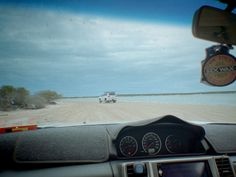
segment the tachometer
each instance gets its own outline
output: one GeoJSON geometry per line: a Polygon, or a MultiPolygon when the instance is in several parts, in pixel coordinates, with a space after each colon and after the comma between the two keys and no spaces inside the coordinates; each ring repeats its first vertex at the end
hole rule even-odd
{"type": "Polygon", "coordinates": [[[119,145],[120,151],[124,156],[129,157],[135,155],[138,149],[138,145],[136,139],[134,137],[130,136],[126,136],[122,138],[119,145]]]}
{"type": "Polygon", "coordinates": [[[142,142],[142,146],[145,152],[149,154],[150,155],[154,155],[158,153],[160,151],[161,147],[161,141],[159,137],[156,133],[150,132],[146,134],[143,137],[142,142]]]}
{"type": "Polygon", "coordinates": [[[181,139],[178,137],[174,135],[170,135],[166,138],[165,142],[166,150],[167,148],[168,152],[173,153],[177,153],[181,152],[183,148],[182,149],[183,144],[181,139]]]}

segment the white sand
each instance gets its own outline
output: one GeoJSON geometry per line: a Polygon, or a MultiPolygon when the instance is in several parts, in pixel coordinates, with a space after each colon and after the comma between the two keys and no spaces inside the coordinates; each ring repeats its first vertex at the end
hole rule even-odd
{"type": "Polygon", "coordinates": [[[19,110],[8,112],[0,112],[0,127],[5,127],[19,125],[32,124],[36,124],[41,126],[48,125],[61,125],[82,124],[86,123],[86,124],[109,123],[124,122],[147,119],[170,114],[176,116],[185,120],[195,121],[218,122],[236,122],[236,106],[208,105],[195,105],[173,104],[148,103],[146,102],[120,102],[113,104],[100,104],[94,101],[90,101],[60,100],[57,105],[50,105],[43,109],[35,110],[19,110]]]}

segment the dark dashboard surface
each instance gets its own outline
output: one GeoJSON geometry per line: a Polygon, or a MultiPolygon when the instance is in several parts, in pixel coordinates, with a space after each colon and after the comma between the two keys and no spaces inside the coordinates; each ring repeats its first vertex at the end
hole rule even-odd
{"type": "Polygon", "coordinates": [[[202,154],[209,155],[202,143],[205,142],[210,149],[212,154],[227,153],[230,149],[230,153],[236,153],[236,137],[235,133],[236,125],[215,125],[207,124],[203,126],[191,124],[173,116],[164,116],[164,117],[148,120],[123,124],[97,125],[85,125],[69,127],[64,127],[46,128],[33,131],[0,134],[0,163],[3,164],[2,168],[12,168],[19,165],[28,164],[86,164],[102,163],[122,159],[128,160],[134,158],[138,159],[149,158],[182,157],[186,155],[191,156],[202,154]],[[221,131],[220,139],[216,139],[218,131],[221,131]],[[134,138],[136,143],[130,140],[130,136],[134,138]],[[217,152],[217,148],[220,147],[220,152],[217,152]],[[230,141],[230,145],[224,144],[230,141]],[[122,153],[121,147],[124,148],[122,153]],[[134,149],[133,145],[137,146],[134,149]],[[128,152],[128,155],[123,152],[128,152]]]}
{"type": "Polygon", "coordinates": [[[215,155],[222,155],[230,151],[229,156],[236,154],[236,125],[207,124],[203,126],[191,124],[173,116],[164,116],[164,117],[148,120],[123,124],[97,125],[86,125],[67,127],[44,128],[32,131],[13,133],[0,134],[0,163],[2,164],[0,168],[0,176],[9,177],[22,177],[41,176],[64,177],[116,177],[121,176],[125,177],[120,167],[122,163],[133,163],[134,161],[153,160],[151,161],[177,158],[181,160],[188,158],[193,159],[193,157],[198,158],[215,155]],[[130,152],[134,151],[136,153],[127,155],[122,153],[120,149],[122,140],[125,151],[130,152]],[[134,138],[136,142],[133,144],[130,137],[134,138]],[[137,145],[137,149],[133,149],[134,144],[137,145]],[[208,145],[203,147],[204,142],[208,145]],[[210,148],[207,151],[206,147],[210,148]]]}

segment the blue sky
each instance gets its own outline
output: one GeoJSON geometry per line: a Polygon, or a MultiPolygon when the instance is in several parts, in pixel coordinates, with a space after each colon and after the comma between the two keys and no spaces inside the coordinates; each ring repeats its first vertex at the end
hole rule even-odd
{"type": "MultiPolygon", "coordinates": [[[[216,1],[197,0],[187,4],[188,1],[173,1],[167,0],[163,1],[155,0],[138,1],[86,0],[77,0],[65,1],[61,0],[47,1],[0,1],[0,85],[10,84],[18,87],[23,86],[29,89],[32,93],[46,89],[56,90],[65,96],[99,95],[105,91],[112,90],[122,93],[158,93],[181,92],[235,90],[235,83],[229,86],[221,88],[207,86],[200,83],[200,63],[205,57],[205,49],[215,43],[194,38],[191,33],[191,23],[193,12],[202,5],[206,4],[218,7],[224,7],[216,1]]],[[[236,55],[235,49],[231,52],[236,55]]]]}

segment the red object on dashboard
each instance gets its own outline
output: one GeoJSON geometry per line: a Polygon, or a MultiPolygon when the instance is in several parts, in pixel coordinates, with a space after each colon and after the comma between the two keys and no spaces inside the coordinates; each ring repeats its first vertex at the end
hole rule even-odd
{"type": "Polygon", "coordinates": [[[0,128],[0,133],[4,133],[15,132],[27,131],[32,130],[36,130],[37,129],[37,125],[27,125],[23,126],[16,126],[10,127],[0,128]]]}

